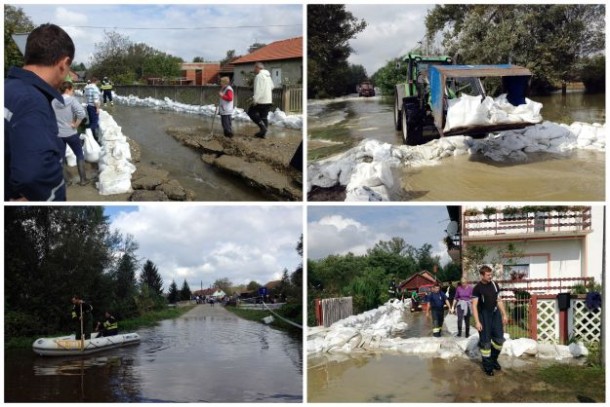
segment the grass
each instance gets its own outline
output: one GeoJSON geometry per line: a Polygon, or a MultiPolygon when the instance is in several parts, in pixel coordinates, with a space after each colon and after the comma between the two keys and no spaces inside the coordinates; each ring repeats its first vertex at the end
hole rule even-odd
{"type": "MultiPolygon", "coordinates": [[[[193,309],[196,305],[190,305],[188,306],[169,308],[157,311],[152,311],[144,315],[135,318],[119,321],[119,332],[122,333],[133,331],[140,327],[153,326],[159,321],[163,320],[176,318],[193,309]]],[[[30,348],[33,342],[41,336],[36,337],[15,337],[9,339],[5,338],[5,349],[30,348]]],[[[58,333],[56,336],[70,335],[70,333],[58,333]]]]}
{"type": "Polygon", "coordinates": [[[564,389],[567,387],[578,393],[577,397],[585,397],[600,402],[605,402],[605,369],[599,366],[579,366],[560,364],[556,364],[540,369],[538,373],[540,379],[560,389],[564,389]]]}
{"type": "MultiPolygon", "coordinates": [[[[255,321],[261,323],[265,323],[261,320],[265,317],[271,315],[270,312],[263,310],[259,310],[243,309],[231,306],[228,306],[224,308],[230,312],[231,312],[240,317],[248,320],[255,321]]],[[[270,325],[281,330],[285,331],[298,332],[302,330],[294,326],[285,322],[274,316],[274,321],[270,325]]],[[[281,315],[280,311],[277,313],[281,315]]],[[[296,323],[300,323],[297,320],[296,323]]]]}

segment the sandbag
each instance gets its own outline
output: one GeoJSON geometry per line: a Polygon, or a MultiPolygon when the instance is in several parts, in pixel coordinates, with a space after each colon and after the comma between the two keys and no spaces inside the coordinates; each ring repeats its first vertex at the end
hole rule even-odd
{"type": "Polygon", "coordinates": [[[81,134],[81,137],[84,141],[83,148],[84,156],[86,161],[92,163],[97,163],[99,160],[101,148],[94,138],[92,133],[90,129],[87,129],[85,134],[81,134]]]}
{"type": "Polygon", "coordinates": [[[69,145],[66,145],[66,151],[65,158],[66,162],[69,167],[75,167],[77,164],[77,158],[72,150],[69,145]]]}

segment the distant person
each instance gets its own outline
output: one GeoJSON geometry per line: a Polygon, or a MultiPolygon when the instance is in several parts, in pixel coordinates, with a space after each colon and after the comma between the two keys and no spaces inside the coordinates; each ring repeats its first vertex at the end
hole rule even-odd
{"type": "Polygon", "coordinates": [[[254,79],[254,92],[252,105],[249,108],[247,113],[250,118],[261,130],[253,136],[264,139],[268,129],[268,115],[272,105],[272,92],[274,85],[269,72],[264,68],[264,64],[261,62],[256,62],[254,68],[254,72],[256,75],[254,79]]]}
{"type": "Polygon", "coordinates": [[[411,310],[412,312],[417,310],[419,307],[420,299],[416,290],[413,290],[411,294],[411,310]]]}
{"type": "Polygon", "coordinates": [[[440,337],[444,320],[444,307],[446,304],[450,310],[451,308],[448,299],[445,293],[440,290],[440,285],[437,283],[433,285],[431,293],[426,296],[426,300],[429,304],[429,307],[426,312],[427,317],[432,312],[433,332],[433,337],[440,337]]]}
{"type": "Polygon", "coordinates": [[[452,308],[454,307],[454,301],[456,293],[456,284],[450,281],[447,293],[447,296],[452,308]]]}
{"type": "Polygon", "coordinates": [[[65,157],[66,147],[68,144],[76,156],[77,160],[77,166],[80,179],[80,186],[88,184],[86,176],[85,162],[83,150],[78,129],[81,122],[86,116],[86,112],[79,101],[73,97],[74,89],[72,82],[66,81],[60,87],[64,103],[61,103],[58,99],[53,100],[52,104],[57,120],[59,131],[58,135],[63,145],[63,157],[65,157]]]}
{"type": "Polygon", "coordinates": [[[4,201],[66,201],[66,191],[62,165],[63,157],[63,147],[58,137],[58,125],[51,103],[55,99],[63,103],[63,99],[58,89],[69,73],[75,50],[73,41],[63,29],[53,24],[43,24],[32,31],[27,38],[23,68],[11,67],[5,80],[4,95],[4,152],[5,162],[4,201]]]}
{"type": "Polygon", "coordinates": [[[113,104],[113,98],[112,96],[113,84],[106,76],[102,79],[100,87],[103,94],[103,101],[104,107],[106,104],[108,100],[112,106],[113,104]]]}
{"type": "Polygon", "coordinates": [[[105,337],[114,336],[118,334],[118,323],[115,317],[111,315],[108,311],[105,310],[104,321],[98,321],[97,325],[95,329],[96,332],[100,332],[100,337],[105,337]],[[100,330],[101,327],[101,332],[100,330]]]}
{"type": "Polygon", "coordinates": [[[92,319],[91,317],[93,309],[92,305],[84,301],[80,296],[74,295],[72,299],[72,303],[73,305],[71,313],[77,340],[81,340],[81,332],[84,333],[84,339],[89,339],[92,331],[92,319]]]}
{"type": "Polygon", "coordinates": [[[465,337],[469,338],[470,328],[470,318],[472,314],[472,294],[473,288],[464,277],[456,288],[454,305],[452,305],[454,310],[457,309],[457,324],[458,332],[457,336],[461,338],[462,330],[462,323],[464,323],[465,331],[465,337]]]}
{"type": "Polygon", "coordinates": [[[86,108],[88,116],[89,122],[89,127],[91,130],[94,137],[99,144],[101,137],[99,123],[100,95],[100,91],[96,85],[89,79],[84,89],[84,94],[87,104],[86,108]]]}
{"type": "Polygon", "coordinates": [[[507,323],[507,315],[501,299],[499,296],[500,288],[492,279],[492,270],[489,266],[484,266],[479,269],[481,281],[474,286],[472,294],[472,309],[476,328],[479,332],[479,345],[482,357],[482,366],[485,373],[490,376],[494,376],[494,370],[502,370],[498,360],[504,342],[503,325],[507,323]]]}
{"type": "Polygon", "coordinates": [[[219,93],[220,100],[219,103],[219,114],[221,118],[221,123],[223,128],[224,136],[229,138],[233,137],[232,122],[232,117],[234,109],[234,92],[230,84],[230,78],[225,76],[220,78],[221,89],[219,93]]]}

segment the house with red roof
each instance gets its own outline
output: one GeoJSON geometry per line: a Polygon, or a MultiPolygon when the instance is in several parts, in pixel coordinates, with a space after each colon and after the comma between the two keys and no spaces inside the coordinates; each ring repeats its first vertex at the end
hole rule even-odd
{"type": "Polygon", "coordinates": [[[182,63],[181,67],[182,77],[186,79],[190,85],[199,85],[199,86],[219,83],[220,62],[203,62],[201,63],[182,63]]]}
{"type": "Polygon", "coordinates": [[[252,86],[254,64],[257,62],[262,62],[270,73],[276,88],[285,85],[293,85],[302,84],[303,76],[303,37],[297,37],[278,41],[271,43],[235,60],[230,63],[233,65],[233,81],[236,86],[252,86]]]}

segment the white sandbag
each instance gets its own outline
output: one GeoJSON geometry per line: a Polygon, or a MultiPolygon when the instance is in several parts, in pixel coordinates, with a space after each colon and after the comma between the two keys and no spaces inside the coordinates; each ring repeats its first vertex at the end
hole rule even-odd
{"type": "Polygon", "coordinates": [[[85,160],[91,163],[97,163],[99,160],[101,148],[94,138],[91,129],[86,129],[86,133],[81,135],[81,139],[84,139],[83,149],[85,160]]]}
{"type": "Polygon", "coordinates": [[[65,156],[66,162],[69,167],[75,167],[77,164],[77,158],[74,153],[70,146],[66,144],[66,152],[65,156]]]}
{"type": "Polygon", "coordinates": [[[101,195],[111,195],[132,192],[131,183],[131,172],[120,171],[113,167],[108,167],[99,173],[99,180],[97,183],[97,187],[101,195]]]}

